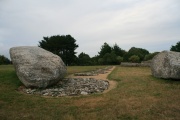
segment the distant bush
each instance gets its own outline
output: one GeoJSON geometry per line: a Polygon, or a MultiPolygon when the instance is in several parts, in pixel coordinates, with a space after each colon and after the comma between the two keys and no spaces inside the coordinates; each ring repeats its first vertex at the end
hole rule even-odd
{"type": "Polygon", "coordinates": [[[123,62],[123,57],[119,56],[116,57],[118,58],[116,58],[120,65],[121,62],[123,62]]]}
{"type": "Polygon", "coordinates": [[[153,52],[155,53],[151,53],[147,55],[146,55],[144,59],[145,61],[150,60],[156,55],[160,52],[153,52]]]}
{"type": "Polygon", "coordinates": [[[140,62],[140,57],[136,55],[132,55],[129,59],[130,62],[136,63],[140,62]]]}
{"type": "Polygon", "coordinates": [[[127,61],[132,62],[128,60],[130,59],[130,57],[134,55],[138,56],[139,58],[139,62],[143,61],[146,54],[147,56],[149,53],[149,51],[145,49],[133,47],[131,47],[127,53],[123,56],[124,60],[124,61],[129,62],[127,61]]]}
{"type": "Polygon", "coordinates": [[[171,46],[170,51],[173,51],[180,52],[180,41],[176,43],[176,45],[172,46],[174,45],[171,46]]]}
{"type": "Polygon", "coordinates": [[[11,62],[11,61],[3,55],[0,55],[0,65],[4,65],[12,63],[11,62]]]}

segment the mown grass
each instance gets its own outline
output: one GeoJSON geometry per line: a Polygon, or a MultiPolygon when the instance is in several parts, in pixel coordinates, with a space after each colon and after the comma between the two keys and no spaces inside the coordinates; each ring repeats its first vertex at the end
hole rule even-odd
{"type": "MultiPolygon", "coordinates": [[[[103,94],[95,94],[86,96],[70,97],[51,98],[47,98],[40,96],[27,95],[19,92],[17,90],[21,83],[18,79],[12,66],[0,66],[0,118],[3,120],[10,119],[23,119],[27,120],[31,119],[54,120],[118,120],[178,120],[180,117],[180,81],[176,81],[160,79],[155,78],[151,76],[150,68],[142,67],[121,67],[117,66],[115,69],[107,78],[117,81],[117,87],[107,93],[103,94]]],[[[86,71],[89,69],[85,67],[68,67],[68,74],[81,71],[86,71]]],[[[95,69],[100,66],[94,66],[95,69]]],[[[91,71],[93,68],[90,67],[91,71]]]]}

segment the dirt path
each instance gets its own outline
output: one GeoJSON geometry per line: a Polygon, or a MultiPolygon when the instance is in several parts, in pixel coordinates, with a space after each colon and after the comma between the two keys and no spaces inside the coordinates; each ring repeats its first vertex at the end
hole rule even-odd
{"type": "Polygon", "coordinates": [[[109,83],[110,84],[108,89],[103,92],[103,93],[107,93],[109,91],[115,88],[116,88],[117,82],[112,80],[108,80],[107,77],[115,68],[115,66],[112,67],[112,68],[105,72],[108,72],[104,74],[99,74],[95,76],[77,76],[71,75],[67,77],[70,78],[91,78],[103,80],[107,80],[109,83]]]}

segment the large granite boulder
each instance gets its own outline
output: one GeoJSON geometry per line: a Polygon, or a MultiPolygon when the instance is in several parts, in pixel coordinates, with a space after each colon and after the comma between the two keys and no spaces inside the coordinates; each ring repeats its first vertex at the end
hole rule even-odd
{"type": "Polygon", "coordinates": [[[66,73],[66,67],[60,57],[50,52],[38,47],[32,46],[23,46],[21,47],[14,47],[10,49],[10,56],[16,71],[17,76],[26,87],[45,88],[49,86],[53,85],[60,81],[62,79],[63,79],[66,73]]]}
{"type": "Polygon", "coordinates": [[[164,51],[160,53],[155,56],[152,61],[151,67],[152,75],[158,78],[173,79],[179,79],[180,81],[180,52],[164,51]]]}

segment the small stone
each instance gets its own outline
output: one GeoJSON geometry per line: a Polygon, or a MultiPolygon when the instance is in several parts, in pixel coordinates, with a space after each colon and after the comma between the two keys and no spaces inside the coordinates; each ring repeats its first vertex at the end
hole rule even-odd
{"type": "Polygon", "coordinates": [[[45,96],[46,96],[50,95],[47,93],[42,94],[45,96]]]}
{"type": "Polygon", "coordinates": [[[52,91],[58,92],[59,90],[57,88],[52,91]]]}
{"type": "Polygon", "coordinates": [[[32,93],[36,92],[36,89],[34,89],[33,88],[32,93]]]}
{"type": "Polygon", "coordinates": [[[83,92],[82,90],[81,95],[88,95],[88,93],[84,91],[83,92]]]}
{"type": "Polygon", "coordinates": [[[28,92],[30,94],[35,94],[47,96],[59,97],[66,96],[86,95],[90,94],[103,92],[104,90],[108,89],[109,83],[108,81],[104,80],[99,80],[92,78],[65,78],[56,85],[57,86],[47,88],[45,89],[24,89],[24,92],[28,92]]]}

